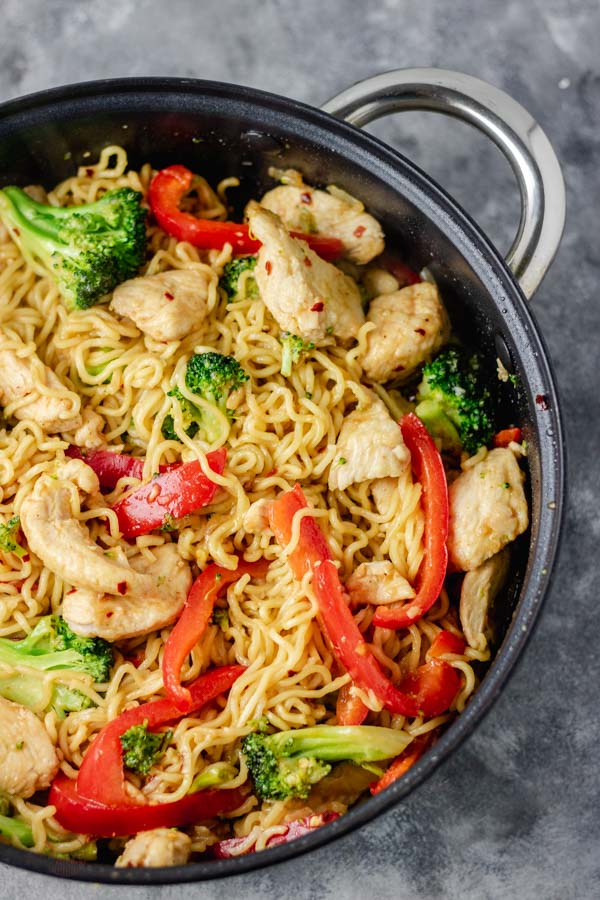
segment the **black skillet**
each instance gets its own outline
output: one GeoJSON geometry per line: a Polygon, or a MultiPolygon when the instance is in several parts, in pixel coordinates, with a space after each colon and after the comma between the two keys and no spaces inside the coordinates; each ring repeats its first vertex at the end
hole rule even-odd
{"type": "Polygon", "coordinates": [[[557,395],[546,350],[526,302],[538,286],[558,247],[565,216],[564,185],[556,157],[544,133],[530,115],[506,94],[470,76],[436,69],[410,69],[383,74],[348,89],[319,110],[291,100],[244,87],[191,79],[143,78],[99,81],[49,90],[0,105],[0,185],[41,183],[48,187],[74,173],[77,166],[94,161],[104,145],[124,145],[133,168],[149,160],[155,168],[179,162],[215,181],[234,174],[242,178],[240,204],[262,188],[270,166],[299,168],[312,183],[334,183],[361,199],[383,225],[389,241],[415,269],[428,265],[449,305],[454,325],[492,358],[498,357],[517,380],[517,389],[504,392],[506,418],[520,423],[527,441],[531,513],[531,530],[520,543],[495,656],[474,698],[436,744],[398,783],[355,807],[338,820],[301,839],[258,854],[228,860],[200,862],[169,869],[117,869],[107,865],[58,860],[0,844],[0,861],[50,875],[113,884],[153,884],[207,879],[237,874],[284,860],[320,846],[376,817],[414,789],[470,734],[497,697],[526,644],[547,589],[558,545],[564,498],[564,449],[557,395]],[[404,157],[356,127],[387,113],[408,109],[437,111],[462,119],[487,134],[509,159],[520,187],[522,214],[517,236],[506,262],[470,218],[436,184],[404,157]]]}

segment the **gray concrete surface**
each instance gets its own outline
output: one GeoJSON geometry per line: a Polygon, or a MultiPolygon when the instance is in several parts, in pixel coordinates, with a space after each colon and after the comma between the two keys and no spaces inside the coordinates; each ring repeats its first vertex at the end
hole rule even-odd
{"type": "MultiPolygon", "coordinates": [[[[600,329],[598,207],[600,196],[600,65],[598,54],[600,15],[597,0],[420,0],[372,0],[362,3],[339,0],[258,0],[253,5],[236,0],[110,0],[2,0],[0,7],[0,100],[66,82],[119,75],[156,74],[200,76],[253,85],[318,104],[354,80],[397,66],[435,65],[459,69],[487,79],[513,94],[543,123],[562,161],[569,192],[569,220],[560,253],[535,302],[535,312],[554,361],[562,397],[570,454],[570,497],[561,558],[542,619],[514,678],[486,720],[467,744],[403,805],[333,846],[279,867],[222,882],[155,889],[120,889],[60,882],[0,866],[0,898],[12,900],[40,894],[49,900],[97,897],[113,900],[127,896],[165,900],[243,896],[245,900],[303,898],[426,900],[591,900],[600,896],[600,779],[596,752],[600,736],[598,628],[598,587],[600,394],[597,372],[600,329]]],[[[410,114],[377,129],[450,189],[504,249],[510,241],[517,214],[515,190],[506,164],[472,132],[456,124],[410,114]]]]}

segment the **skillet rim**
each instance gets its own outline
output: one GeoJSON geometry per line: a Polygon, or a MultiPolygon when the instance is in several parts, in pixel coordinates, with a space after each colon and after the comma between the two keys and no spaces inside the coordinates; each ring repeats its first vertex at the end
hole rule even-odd
{"type": "Polygon", "coordinates": [[[523,359],[527,402],[539,440],[540,480],[536,546],[530,545],[527,568],[510,626],[478,690],[463,713],[455,719],[433,748],[398,782],[379,795],[364,801],[330,824],[286,845],[229,860],[212,860],[167,868],[143,869],[116,869],[111,865],[62,860],[0,844],[0,861],[31,871],[74,880],[131,885],[180,883],[207,880],[243,873],[285,861],[337,839],[387,811],[426,779],[473,731],[493,705],[526,646],[543,603],[557,555],[564,510],[565,484],[565,455],[564,434],[555,380],[546,345],[517,282],[502,257],[476,223],[435,181],[405,157],[375,137],[308,104],[250,87],[201,79],[151,76],[96,80],[48,89],[0,103],[0,134],[17,130],[44,111],[59,121],[61,113],[94,108],[121,113],[126,99],[130,110],[144,108],[152,96],[177,95],[180,101],[186,95],[250,104],[293,119],[296,130],[303,125],[308,137],[325,133],[354,152],[354,163],[364,167],[367,161],[378,164],[371,171],[410,201],[424,218],[435,219],[435,225],[461,255],[486,288],[493,306],[505,305],[502,316],[523,359]],[[540,394],[547,396],[548,409],[540,409],[533,399],[540,394]]]}

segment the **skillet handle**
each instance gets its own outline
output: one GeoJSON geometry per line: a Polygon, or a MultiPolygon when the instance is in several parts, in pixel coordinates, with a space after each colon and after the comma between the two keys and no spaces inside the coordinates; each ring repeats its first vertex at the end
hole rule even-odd
{"type": "Polygon", "coordinates": [[[449,115],[469,123],[488,136],[507,158],[517,178],[521,197],[521,215],[517,233],[506,259],[527,298],[531,298],[542,280],[557,251],[564,227],[566,206],[563,176],[555,152],[541,127],[523,107],[501,90],[479,79],[455,71],[432,68],[414,68],[390,71],[357,83],[328,101],[323,107],[324,111],[360,127],[387,114],[408,110],[427,110],[449,115]]]}

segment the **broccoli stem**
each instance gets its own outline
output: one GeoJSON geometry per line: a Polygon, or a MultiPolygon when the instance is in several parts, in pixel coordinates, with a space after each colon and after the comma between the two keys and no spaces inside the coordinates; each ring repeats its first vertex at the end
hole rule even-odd
{"type": "Polygon", "coordinates": [[[294,758],[309,756],[328,761],[348,760],[359,763],[388,759],[398,755],[406,747],[410,740],[405,733],[397,730],[378,726],[333,726],[321,725],[312,727],[275,733],[266,737],[266,741],[270,749],[277,757],[294,758]]]}
{"type": "Polygon", "coordinates": [[[201,790],[213,787],[217,787],[227,782],[232,780],[237,776],[238,772],[231,764],[224,762],[218,762],[208,766],[198,775],[194,779],[190,788],[189,793],[195,793],[201,790]]]}
{"type": "Polygon", "coordinates": [[[34,844],[33,834],[30,826],[21,820],[4,815],[0,815],[0,835],[4,838],[12,842],[16,838],[21,845],[30,849],[34,844]]]}

